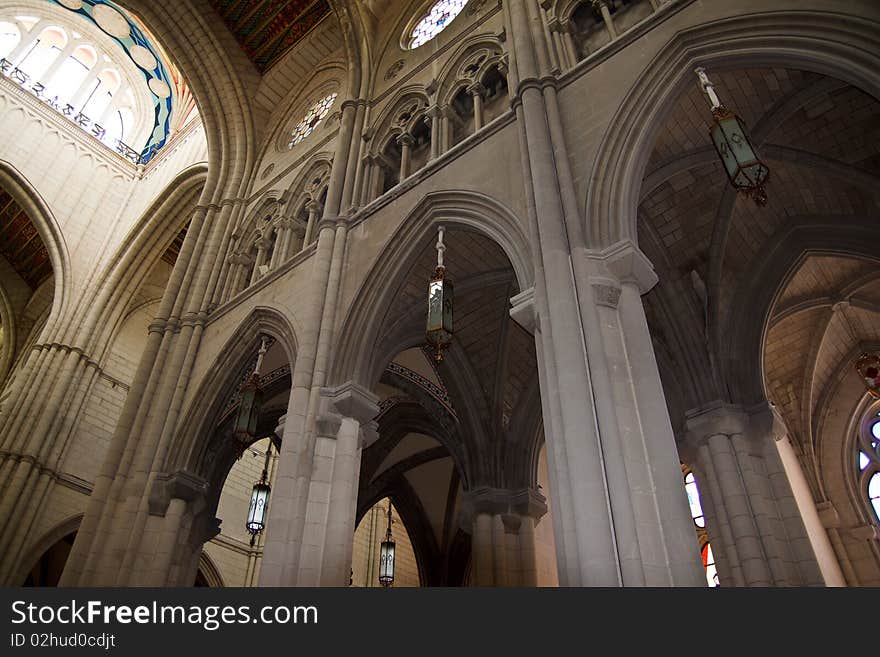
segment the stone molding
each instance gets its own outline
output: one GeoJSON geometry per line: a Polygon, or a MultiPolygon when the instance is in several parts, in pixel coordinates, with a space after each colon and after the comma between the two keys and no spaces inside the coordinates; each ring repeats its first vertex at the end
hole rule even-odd
{"type": "Polygon", "coordinates": [[[193,511],[198,512],[205,506],[208,484],[206,480],[183,469],[173,473],[160,473],[156,475],[149,496],[149,514],[163,517],[172,499],[181,499],[193,505],[193,511]]]}
{"type": "Polygon", "coordinates": [[[464,492],[460,517],[462,528],[470,533],[475,517],[480,514],[500,515],[507,526],[512,526],[512,520],[508,516],[522,517],[527,516],[539,520],[547,511],[546,499],[536,488],[527,488],[516,490],[503,489],[487,487],[480,487],[464,492]]]}
{"type": "Polygon", "coordinates": [[[588,252],[588,258],[595,261],[601,262],[614,277],[623,284],[632,284],[638,287],[641,294],[645,294],[657,284],[659,280],[652,263],[638,247],[631,240],[624,240],[614,244],[604,250],[588,252]]]}
{"type": "Polygon", "coordinates": [[[535,288],[533,286],[512,297],[510,300],[512,306],[509,312],[511,318],[526,330],[534,335],[538,321],[534,299],[535,288]]]}

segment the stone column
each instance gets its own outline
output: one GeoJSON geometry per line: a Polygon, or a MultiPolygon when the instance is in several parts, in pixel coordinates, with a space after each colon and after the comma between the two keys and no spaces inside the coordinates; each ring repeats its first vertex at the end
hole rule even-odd
{"type": "Polygon", "coordinates": [[[409,176],[410,170],[410,165],[411,149],[414,143],[413,137],[407,133],[403,133],[397,137],[397,142],[401,149],[401,157],[399,175],[401,183],[409,176]]]}
{"type": "Polygon", "coordinates": [[[425,117],[429,123],[431,131],[431,150],[430,159],[436,159],[441,153],[441,122],[442,113],[439,106],[435,105],[427,110],[425,117]]]}
{"type": "Polygon", "coordinates": [[[255,243],[257,250],[256,258],[249,283],[252,285],[262,277],[262,274],[259,269],[266,263],[268,250],[271,245],[271,242],[268,236],[260,236],[255,243]]]}
{"type": "Polygon", "coordinates": [[[558,21],[555,25],[560,43],[562,47],[562,51],[568,68],[571,68],[579,62],[577,51],[572,34],[573,27],[570,20],[558,21]]]}
{"type": "Polygon", "coordinates": [[[847,585],[845,578],[828,534],[822,521],[810,488],[788,434],[780,435],[776,443],[786,476],[791,485],[794,496],[826,585],[835,587],[847,585]]]}
{"type": "Polygon", "coordinates": [[[323,210],[321,203],[315,200],[312,200],[307,203],[305,207],[308,213],[308,220],[304,235],[302,248],[306,248],[311,244],[317,222],[320,217],[323,210]]]}
{"type": "Polygon", "coordinates": [[[479,83],[475,83],[467,88],[467,92],[472,96],[473,101],[475,128],[475,132],[480,130],[483,126],[484,121],[483,112],[483,97],[486,91],[485,87],[479,83]]]}
{"type": "MultiPolygon", "coordinates": [[[[307,488],[306,514],[301,536],[294,541],[299,545],[299,560],[289,583],[298,586],[345,586],[349,580],[355,523],[361,450],[377,438],[373,419],[378,413],[378,401],[372,393],[352,383],[323,392],[320,412],[316,420],[314,450],[311,460],[313,464],[307,488]]],[[[290,524],[291,507],[276,504],[270,507],[267,527],[275,523],[290,524]]],[[[277,577],[264,569],[259,582],[263,586],[280,585],[277,577]]]]}
{"type": "Polygon", "coordinates": [[[605,0],[592,0],[593,7],[600,11],[611,40],[617,39],[617,35],[609,9],[605,0]]]}
{"type": "Polygon", "coordinates": [[[472,586],[535,586],[537,581],[537,571],[535,559],[534,524],[547,510],[543,496],[534,489],[510,490],[481,487],[465,493],[463,520],[466,530],[472,534],[472,586]]]}
{"type": "Polygon", "coordinates": [[[783,430],[773,409],[765,405],[749,409],[718,402],[688,413],[686,445],[695,460],[694,469],[706,517],[706,527],[711,540],[722,586],[797,586],[822,584],[821,576],[801,518],[788,513],[794,500],[786,479],[777,477],[781,467],[774,442],[776,433],[783,430]]]}
{"type": "Polygon", "coordinates": [[[270,271],[275,269],[287,259],[287,248],[290,238],[290,231],[292,224],[292,220],[287,218],[279,218],[272,228],[275,232],[275,240],[269,265],[270,271]]]}

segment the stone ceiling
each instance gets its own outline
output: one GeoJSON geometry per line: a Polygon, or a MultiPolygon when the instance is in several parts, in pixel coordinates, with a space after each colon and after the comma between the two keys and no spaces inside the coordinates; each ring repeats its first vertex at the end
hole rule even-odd
{"type": "MultiPolygon", "coordinates": [[[[684,411],[728,394],[730,383],[717,359],[733,326],[752,310],[737,306],[738,293],[765,256],[765,247],[794,226],[820,221],[854,222],[877,216],[880,205],[880,101],[847,83],[815,73],[777,67],[708,72],[723,103],[743,117],[753,142],[770,168],[767,206],[761,207],[732,190],[709,139],[711,113],[696,81],[677,101],[659,132],[645,172],[639,207],[639,244],[655,265],[661,282],[645,297],[646,312],[666,385],[670,388],[680,423],[684,411]]],[[[815,327],[809,311],[784,320],[786,333],[813,335],[815,327]]],[[[830,261],[815,261],[789,282],[786,294],[797,295],[798,286],[807,285],[807,270],[829,266],[830,261]]],[[[806,383],[766,381],[768,391],[792,383],[800,403],[808,405],[806,383]]],[[[848,272],[846,260],[835,260],[832,266],[848,272]]],[[[816,295],[831,290],[818,286],[816,295]]]]}
{"type": "Polygon", "coordinates": [[[212,4],[249,58],[261,73],[265,72],[325,18],[331,13],[328,0],[210,0],[212,4]]]}

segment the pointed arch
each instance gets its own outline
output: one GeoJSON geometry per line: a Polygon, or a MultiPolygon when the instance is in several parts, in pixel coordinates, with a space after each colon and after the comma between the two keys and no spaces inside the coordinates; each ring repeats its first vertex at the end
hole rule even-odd
{"type": "Polygon", "coordinates": [[[724,327],[725,339],[718,341],[719,364],[725,370],[730,389],[728,393],[732,401],[746,405],[757,403],[765,399],[764,360],[763,348],[770,325],[770,314],[775,302],[788,280],[805,258],[811,254],[840,255],[880,260],[880,246],[876,240],[876,219],[869,217],[793,217],[789,228],[782,230],[767,243],[756,258],[748,276],[743,279],[736,291],[732,308],[751,308],[751,312],[738,313],[731,325],[724,327]]]}
{"type": "Polygon", "coordinates": [[[10,163],[0,159],[0,185],[25,212],[37,231],[48,252],[53,271],[54,291],[48,320],[44,329],[46,335],[52,335],[58,325],[59,320],[67,313],[70,300],[71,279],[72,275],[69,252],[61,228],[47,203],[21,172],[10,163]]]}
{"type": "Polygon", "coordinates": [[[381,310],[389,307],[397,293],[397,284],[406,276],[430,235],[442,224],[449,229],[464,229],[480,233],[497,243],[505,253],[512,266],[520,289],[525,290],[533,285],[534,275],[530,246],[522,221],[509,209],[498,201],[484,194],[468,191],[440,191],[429,193],[413,208],[378,256],[375,264],[361,286],[338,334],[346,338],[340,345],[328,376],[328,385],[338,385],[351,379],[370,389],[387,363],[377,361],[375,350],[384,319],[381,310]]]}
{"type": "Polygon", "coordinates": [[[601,248],[622,240],[637,241],[637,212],[639,193],[652,145],[674,104],[687,86],[694,83],[693,68],[700,66],[718,70],[769,63],[821,73],[843,80],[880,99],[880,53],[876,46],[877,23],[865,18],[814,10],[771,11],[724,19],[697,26],[678,33],[655,57],[624,98],[603,138],[593,165],[593,175],[585,199],[584,221],[587,242],[593,248],[601,248]]]}
{"type": "Polygon", "coordinates": [[[24,552],[30,558],[21,561],[18,572],[10,581],[16,582],[21,585],[35,566],[50,548],[70,534],[78,530],[83,518],[84,513],[77,513],[69,516],[48,530],[24,552]]]}
{"type": "Polygon", "coordinates": [[[260,334],[270,335],[281,344],[292,367],[295,361],[298,348],[297,333],[293,321],[282,310],[267,306],[258,306],[251,311],[226,340],[222,348],[210,359],[212,364],[198,385],[184,415],[185,419],[176,430],[175,449],[169,451],[167,471],[186,470],[203,476],[210,481],[214,463],[219,455],[211,453],[212,447],[210,442],[224,403],[231,396],[238,381],[234,374],[240,371],[257,349],[260,334]]]}

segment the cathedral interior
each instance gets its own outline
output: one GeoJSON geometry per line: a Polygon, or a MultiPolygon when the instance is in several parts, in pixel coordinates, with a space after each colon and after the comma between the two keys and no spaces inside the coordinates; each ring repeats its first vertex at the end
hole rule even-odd
{"type": "Polygon", "coordinates": [[[0,0],[0,583],[4,586],[331,587],[868,587],[880,582],[880,3],[862,0],[0,0]]]}

